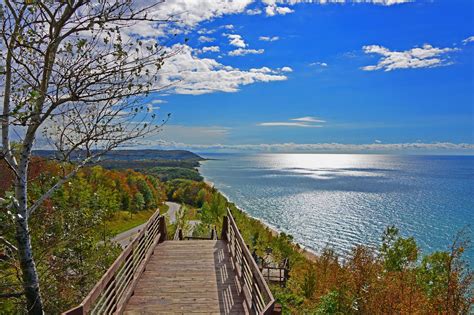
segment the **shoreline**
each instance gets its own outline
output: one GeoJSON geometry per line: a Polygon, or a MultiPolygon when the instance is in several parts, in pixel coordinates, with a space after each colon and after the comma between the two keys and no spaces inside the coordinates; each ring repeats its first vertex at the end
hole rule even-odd
{"type": "MultiPolygon", "coordinates": [[[[228,202],[233,203],[237,209],[241,211],[251,218],[258,221],[268,230],[269,230],[274,237],[278,237],[283,232],[278,230],[277,228],[266,222],[263,219],[257,218],[251,215],[246,211],[239,206],[229,198],[226,194],[221,191],[216,187],[215,188],[215,183],[205,178],[205,176],[200,172],[198,173],[204,178],[203,181],[204,183],[212,188],[216,189],[220,194],[224,196],[228,202]]],[[[308,248],[302,244],[295,241],[292,242],[299,248],[301,253],[308,259],[312,261],[316,261],[319,255],[314,251],[308,248]]]]}

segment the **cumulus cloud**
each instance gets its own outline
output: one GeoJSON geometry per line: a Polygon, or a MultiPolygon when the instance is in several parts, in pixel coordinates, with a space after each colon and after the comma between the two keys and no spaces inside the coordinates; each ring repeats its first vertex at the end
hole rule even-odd
{"type": "Polygon", "coordinates": [[[211,42],[215,41],[215,38],[204,36],[199,36],[198,41],[204,43],[211,42]]]}
{"type": "Polygon", "coordinates": [[[262,54],[264,53],[264,49],[247,49],[240,48],[233,50],[228,53],[229,56],[243,56],[249,54],[262,54]]]}
{"type": "Polygon", "coordinates": [[[248,9],[246,12],[246,14],[251,15],[258,15],[262,13],[262,10],[258,8],[254,8],[256,9],[248,9]]]}
{"type": "Polygon", "coordinates": [[[228,37],[230,45],[241,48],[245,48],[247,45],[241,35],[235,34],[223,34],[223,35],[228,37]]]}
{"type": "Polygon", "coordinates": [[[375,65],[371,65],[363,67],[362,70],[369,71],[381,70],[388,71],[399,69],[437,67],[451,64],[450,61],[443,57],[450,53],[459,50],[455,48],[438,48],[428,44],[426,44],[421,47],[416,47],[406,51],[392,51],[382,46],[374,45],[364,46],[363,49],[366,54],[377,54],[382,56],[378,63],[375,65]]]}
{"type": "Polygon", "coordinates": [[[208,52],[220,52],[220,47],[218,46],[210,46],[206,47],[203,47],[200,51],[205,53],[208,52]]]}
{"type": "MultiPolygon", "coordinates": [[[[166,0],[147,11],[149,18],[161,20],[166,20],[171,18],[175,21],[173,25],[141,21],[129,28],[130,33],[145,37],[165,36],[171,32],[178,33],[194,28],[201,22],[212,20],[227,15],[243,13],[250,14],[261,14],[263,10],[258,7],[247,8],[256,2],[255,0],[166,0]]],[[[378,4],[387,6],[409,2],[413,0],[262,0],[264,11],[267,16],[283,15],[295,12],[292,8],[288,7],[300,3],[328,4],[329,3],[367,3],[378,4]]],[[[144,7],[156,3],[156,1],[146,0],[137,0],[137,7],[144,7]]],[[[200,34],[211,34],[212,32],[207,33],[206,30],[202,30],[200,34]]]]}
{"type": "Polygon", "coordinates": [[[203,28],[197,31],[197,33],[201,35],[202,34],[212,34],[216,32],[216,30],[215,29],[211,29],[203,28]]]}
{"type": "Polygon", "coordinates": [[[289,7],[300,3],[311,3],[320,5],[329,4],[334,4],[357,3],[374,4],[378,5],[389,6],[406,3],[412,2],[415,0],[261,0],[266,5],[265,10],[267,16],[283,15],[295,12],[289,7]]]}
{"type": "Polygon", "coordinates": [[[265,8],[265,12],[267,16],[284,15],[289,14],[294,12],[295,11],[288,7],[277,6],[275,5],[270,5],[265,8]]]}
{"type": "Polygon", "coordinates": [[[284,68],[283,66],[280,70],[283,72],[293,72],[293,69],[291,67],[285,66],[284,68]]]}
{"type": "MultiPolygon", "coordinates": [[[[203,21],[209,20],[229,14],[235,14],[244,12],[249,4],[250,4],[255,0],[172,0],[168,0],[155,7],[155,9],[148,15],[163,19],[172,17],[185,27],[193,27],[203,21]]],[[[146,0],[139,1],[144,4],[148,4],[152,1],[146,0]]]]}
{"type": "Polygon", "coordinates": [[[314,67],[318,66],[323,67],[328,67],[328,64],[324,62],[313,62],[308,65],[314,67]]]}
{"type": "Polygon", "coordinates": [[[237,92],[241,86],[261,82],[267,82],[287,80],[287,77],[280,71],[271,69],[267,67],[257,68],[250,70],[245,70],[221,64],[214,59],[208,58],[200,58],[193,55],[194,49],[186,45],[180,44],[176,44],[171,49],[181,51],[166,61],[162,69],[158,86],[172,86],[168,89],[172,92],[180,94],[191,94],[196,95],[217,92],[237,92]]]}
{"type": "Polygon", "coordinates": [[[413,0],[262,0],[265,4],[270,5],[275,5],[279,4],[284,5],[294,5],[300,3],[328,4],[334,3],[335,4],[356,3],[360,3],[375,4],[389,6],[393,5],[407,3],[415,1],[413,0]]]}
{"type": "Polygon", "coordinates": [[[271,36],[273,37],[265,36],[260,36],[259,39],[260,41],[264,41],[271,42],[279,40],[279,36],[271,36]]]}

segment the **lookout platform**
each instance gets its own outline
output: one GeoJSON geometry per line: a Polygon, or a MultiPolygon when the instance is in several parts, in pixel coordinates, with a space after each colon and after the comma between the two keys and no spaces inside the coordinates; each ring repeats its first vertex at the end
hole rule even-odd
{"type": "Polygon", "coordinates": [[[222,232],[218,240],[216,233],[212,233],[210,239],[202,240],[184,240],[176,234],[173,240],[168,240],[165,218],[157,213],[152,216],[145,226],[124,250],[79,306],[64,313],[66,315],[103,314],[125,314],[129,315],[150,314],[280,314],[281,310],[275,306],[275,300],[262,274],[244,241],[229,208],[224,218],[222,232]]]}

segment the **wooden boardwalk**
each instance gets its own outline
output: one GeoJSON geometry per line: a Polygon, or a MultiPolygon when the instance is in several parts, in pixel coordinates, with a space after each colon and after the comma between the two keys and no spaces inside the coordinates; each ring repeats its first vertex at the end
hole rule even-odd
{"type": "Polygon", "coordinates": [[[224,217],[220,240],[216,240],[217,234],[211,232],[211,238],[204,240],[169,240],[165,218],[157,211],[117,258],[94,287],[79,305],[63,313],[64,315],[177,314],[255,314],[264,315],[281,314],[281,307],[277,304],[265,280],[242,237],[230,209],[224,217]]]}
{"type": "Polygon", "coordinates": [[[139,314],[248,314],[243,298],[240,293],[239,283],[230,259],[227,242],[220,240],[191,240],[189,241],[167,241],[158,245],[155,250],[135,288],[134,293],[126,305],[124,314],[132,315],[139,314]]]}

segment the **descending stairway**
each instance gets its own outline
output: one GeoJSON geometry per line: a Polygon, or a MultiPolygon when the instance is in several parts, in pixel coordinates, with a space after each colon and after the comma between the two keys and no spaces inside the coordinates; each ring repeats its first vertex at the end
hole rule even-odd
{"type": "Polygon", "coordinates": [[[161,244],[148,263],[145,271],[138,282],[133,295],[126,306],[124,314],[132,315],[139,314],[247,314],[242,297],[238,293],[238,282],[229,259],[226,242],[221,240],[192,240],[188,241],[168,241],[161,244]]]}

